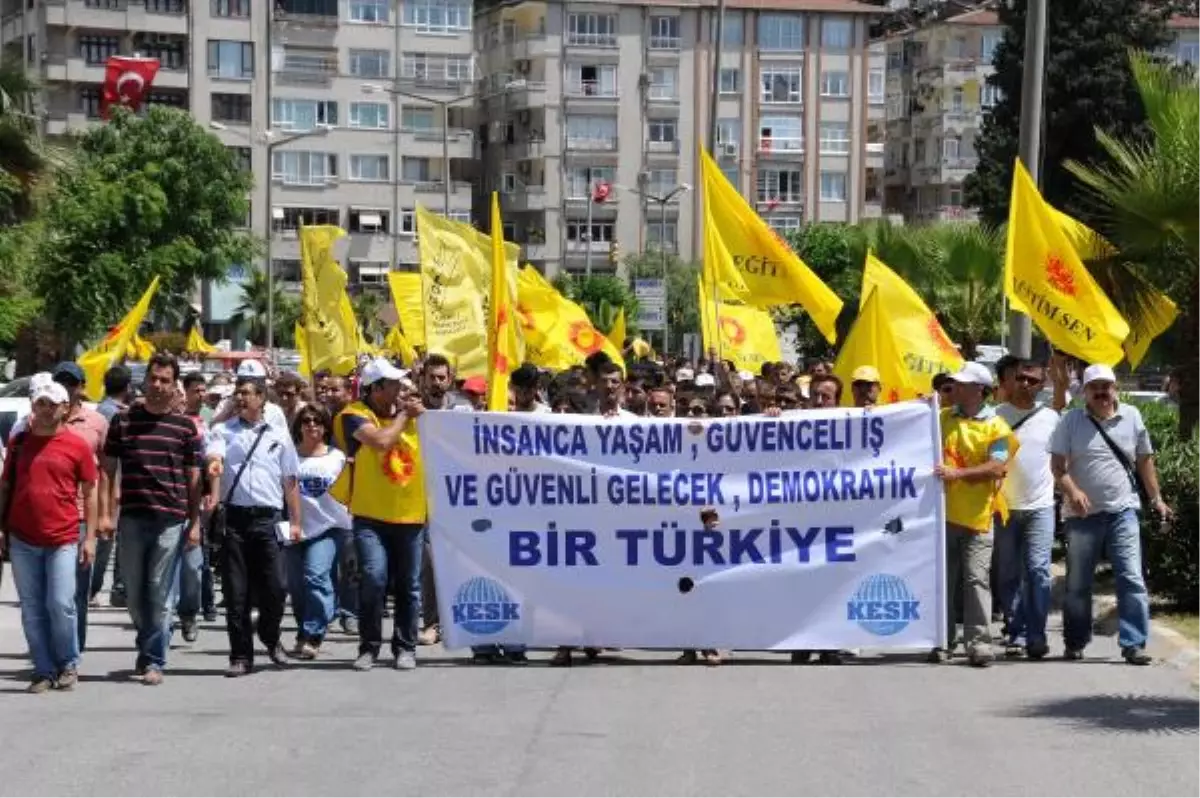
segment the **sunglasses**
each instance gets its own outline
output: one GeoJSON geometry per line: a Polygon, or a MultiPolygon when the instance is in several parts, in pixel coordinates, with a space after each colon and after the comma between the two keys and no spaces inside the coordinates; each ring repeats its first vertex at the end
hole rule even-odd
{"type": "Polygon", "coordinates": [[[315,417],[305,417],[299,420],[300,426],[311,426],[324,427],[324,423],[319,419],[315,417]]]}
{"type": "Polygon", "coordinates": [[[1041,378],[1035,377],[1028,375],[1017,375],[1015,379],[1017,383],[1024,385],[1036,385],[1041,384],[1044,380],[1041,378]]]}
{"type": "Polygon", "coordinates": [[[691,416],[702,416],[706,413],[706,409],[702,406],[690,406],[688,409],[688,414],[691,416]]]}

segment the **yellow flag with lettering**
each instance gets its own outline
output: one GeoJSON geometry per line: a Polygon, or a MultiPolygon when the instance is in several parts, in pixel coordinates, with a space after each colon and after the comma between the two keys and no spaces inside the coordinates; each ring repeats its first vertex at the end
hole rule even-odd
{"type": "Polygon", "coordinates": [[[620,350],[602,333],[595,328],[587,314],[580,306],[564,297],[532,265],[526,265],[518,275],[517,318],[525,344],[527,361],[542,368],[559,371],[583,364],[587,357],[596,352],[603,351],[624,370],[625,365],[620,350]]]}
{"type": "Polygon", "coordinates": [[[104,397],[104,374],[108,369],[122,361],[126,356],[130,343],[137,334],[159,285],[160,279],[156,276],[137,303],[122,319],[118,324],[111,328],[102,340],[77,358],[77,363],[85,373],[84,391],[91,401],[98,401],[104,397]]]}
{"type": "MultiPolygon", "coordinates": [[[[488,352],[487,339],[491,274],[491,239],[468,224],[453,221],[418,206],[417,211],[418,248],[422,273],[422,293],[424,304],[426,353],[439,353],[447,357],[455,367],[459,377],[488,376],[488,352]]],[[[520,249],[518,245],[505,243],[504,248],[506,260],[515,273],[520,249]]]]}
{"type": "MultiPolygon", "coordinates": [[[[842,301],[790,248],[758,215],[724,176],[716,163],[706,151],[701,153],[706,225],[712,225],[730,254],[737,272],[746,286],[744,293],[736,284],[729,287],[747,303],[759,307],[800,303],[829,343],[836,341],[836,320],[842,308],[842,301]]],[[[727,272],[722,265],[716,264],[711,269],[706,265],[705,272],[715,271],[718,276],[727,272]]]]}
{"type": "Polygon", "coordinates": [[[928,394],[932,392],[932,378],[939,373],[954,373],[962,366],[963,360],[960,352],[949,339],[936,317],[912,287],[868,250],[864,267],[860,306],[861,313],[872,291],[878,292],[882,306],[886,308],[894,336],[913,384],[919,393],[928,394]]]}
{"type": "Polygon", "coordinates": [[[509,406],[509,385],[511,373],[522,364],[519,327],[514,318],[517,301],[515,280],[510,280],[510,269],[505,252],[502,221],[498,193],[493,191],[491,195],[490,234],[491,278],[490,282],[491,296],[489,303],[487,409],[494,412],[507,411],[509,406]]]}
{"type": "Polygon", "coordinates": [[[301,322],[307,334],[307,352],[311,369],[317,371],[328,370],[337,375],[346,375],[353,372],[357,363],[358,341],[358,328],[346,292],[347,276],[333,254],[334,243],[345,235],[345,231],[335,225],[302,226],[300,233],[302,300],[301,322]]]}
{"type": "Polygon", "coordinates": [[[853,398],[849,389],[854,371],[862,366],[872,366],[879,372],[881,389],[878,403],[883,404],[916,398],[919,393],[903,360],[901,346],[893,332],[893,315],[890,307],[886,307],[878,289],[870,291],[840,349],[833,370],[845,387],[842,397],[842,406],[853,406],[853,398]]]}
{"type": "Polygon", "coordinates": [[[422,290],[422,278],[420,272],[388,272],[388,279],[394,307],[406,340],[413,347],[425,347],[425,325],[422,290]]]}
{"type": "Polygon", "coordinates": [[[620,307],[612,326],[607,335],[608,340],[619,350],[623,349],[624,342],[627,336],[625,309],[620,307]]]}
{"type": "Polygon", "coordinates": [[[1060,218],[1042,197],[1030,175],[1018,159],[1015,166],[1010,203],[1005,264],[1005,292],[1013,309],[1029,316],[1055,348],[1090,363],[1117,364],[1124,356],[1122,344],[1129,334],[1129,326],[1084,266],[1071,238],[1061,227],[1060,218]]]}
{"type": "Polygon", "coordinates": [[[216,351],[216,347],[206,341],[199,329],[199,323],[192,326],[189,332],[185,346],[187,352],[204,354],[216,351]]]}
{"type": "Polygon", "coordinates": [[[782,356],[778,335],[772,319],[767,311],[746,305],[737,305],[721,302],[717,304],[706,290],[703,281],[698,281],[699,301],[701,316],[703,345],[705,351],[717,350],[723,360],[731,360],[737,369],[759,374],[764,363],[782,361],[782,356]]]}

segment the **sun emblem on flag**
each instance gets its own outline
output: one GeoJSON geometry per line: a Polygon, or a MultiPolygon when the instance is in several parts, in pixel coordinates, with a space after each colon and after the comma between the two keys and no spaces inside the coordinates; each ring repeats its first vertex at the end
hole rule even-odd
{"type": "Polygon", "coordinates": [[[1057,291],[1067,296],[1075,296],[1077,292],[1074,274],[1062,258],[1055,254],[1051,254],[1047,259],[1045,268],[1047,282],[1057,291]]]}
{"type": "Polygon", "coordinates": [[[746,331],[743,325],[737,320],[731,317],[721,316],[718,321],[721,334],[732,346],[739,346],[746,340],[746,331]]]}
{"type": "Polygon", "coordinates": [[[900,395],[897,389],[893,388],[888,391],[887,398],[887,403],[894,403],[899,401],[900,395]]]}
{"type": "Polygon", "coordinates": [[[405,485],[411,480],[415,470],[415,462],[410,452],[404,447],[398,445],[391,448],[382,459],[382,465],[385,476],[394,484],[405,485]]]}
{"type": "Polygon", "coordinates": [[[575,347],[586,355],[590,355],[603,349],[604,339],[589,322],[580,320],[571,324],[568,334],[568,338],[575,347]]]}
{"type": "Polygon", "coordinates": [[[962,469],[967,467],[967,463],[965,457],[956,450],[946,448],[943,453],[943,460],[947,463],[956,468],[962,469]]]}
{"type": "Polygon", "coordinates": [[[931,316],[928,320],[926,330],[931,340],[939,351],[953,358],[959,357],[960,353],[953,343],[950,341],[943,328],[935,317],[931,316]]]}
{"type": "Polygon", "coordinates": [[[534,321],[532,312],[529,309],[518,304],[516,310],[517,315],[519,318],[521,328],[525,330],[531,330],[535,329],[534,321]]]}

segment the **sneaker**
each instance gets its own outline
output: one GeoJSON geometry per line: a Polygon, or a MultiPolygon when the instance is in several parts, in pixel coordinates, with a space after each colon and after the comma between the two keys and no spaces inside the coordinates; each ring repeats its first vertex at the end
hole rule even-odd
{"type": "Polygon", "coordinates": [[[340,621],[340,627],[343,632],[344,633],[351,636],[358,636],[359,630],[357,618],[350,616],[343,616],[340,621]]]}
{"type": "Polygon", "coordinates": [[[1071,648],[1069,647],[1064,650],[1063,659],[1069,661],[1080,661],[1084,659],[1083,648],[1071,648]]]}
{"type": "Polygon", "coordinates": [[[1049,647],[1044,643],[1035,643],[1028,646],[1026,651],[1027,659],[1035,661],[1044,659],[1049,654],[1049,647]]]}
{"type": "Polygon", "coordinates": [[[315,660],[319,654],[319,646],[312,641],[304,641],[297,646],[296,651],[296,658],[308,661],[315,660]]]}
{"type": "Polygon", "coordinates": [[[252,671],[249,663],[239,660],[231,662],[224,674],[226,678],[239,678],[247,675],[252,671]]]}
{"type": "Polygon", "coordinates": [[[180,619],[182,637],[186,643],[194,643],[198,638],[198,628],[194,618],[180,619]]]}
{"type": "Polygon", "coordinates": [[[1014,643],[1010,643],[1005,646],[1004,652],[1004,656],[1009,659],[1019,658],[1025,653],[1025,649],[1021,645],[1014,643]]]}
{"type": "Polygon", "coordinates": [[[32,694],[41,694],[49,691],[53,688],[54,683],[49,677],[39,676],[34,678],[26,689],[26,692],[32,694]]]}
{"type": "Polygon", "coordinates": [[[63,691],[69,691],[74,689],[77,685],[79,680],[76,668],[70,668],[61,672],[58,676],[53,685],[55,689],[63,691]]]}
{"type": "Polygon", "coordinates": [[[430,626],[420,632],[418,636],[418,644],[422,646],[429,646],[437,644],[440,639],[440,632],[437,626],[430,626]]]}
{"type": "Polygon", "coordinates": [[[1148,655],[1142,647],[1127,647],[1122,650],[1122,656],[1128,664],[1139,666],[1145,666],[1150,665],[1153,661],[1152,656],[1148,655]]]}
{"type": "Polygon", "coordinates": [[[943,648],[934,648],[927,655],[926,661],[931,664],[943,664],[949,661],[949,652],[943,648]]]}
{"type": "Polygon", "coordinates": [[[148,686],[159,686],[163,681],[163,675],[161,671],[153,668],[148,668],[145,672],[142,678],[142,684],[148,686]]]}
{"type": "Polygon", "coordinates": [[[983,668],[989,667],[994,662],[994,656],[989,646],[983,645],[972,647],[968,653],[968,662],[972,667],[983,668]]]}
{"type": "Polygon", "coordinates": [[[512,651],[506,652],[505,656],[508,664],[519,666],[524,666],[529,664],[529,660],[525,651],[512,651]]]}
{"type": "Polygon", "coordinates": [[[417,667],[417,663],[415,653],[410,651],[401,651],[396,657],[394,661],[394,669],[402,671],[408,671],[413,670],[417,667]]]}
{"type": "Polygon", "coordinates": [[[110,606],[114,608],[127,608],[127,600],[125,594],[114,591],[110,593],[110,606]]]}
{"type": "Polygon", "coordinates": [[[290,659],[281,644],[277,644],[268,651],[268,657],[277,668],[286,668],[290,663],[290,659]]]}
{"type": "Polygon", "coordinates": [[[352,666],[356,671],[369,671],[373,668],[376,658],[375,654],[371,652],[362,652],[355,660],[352,666]]]}
{"type": "Polygon", "coordinates": [[[215,609],[209,609],[211,610],[204,611],[202,616],[204,621],[208,623],[212,623],[217,621],[218,615],[215,609]]]}

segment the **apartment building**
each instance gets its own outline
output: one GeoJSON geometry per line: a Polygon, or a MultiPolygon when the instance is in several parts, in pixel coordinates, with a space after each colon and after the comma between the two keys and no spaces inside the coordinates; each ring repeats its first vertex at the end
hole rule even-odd
{"type": "MultiPolygon", "coordinates": [[[[287,286],[299,287],[299,224],[335,223],[350,232],[339,253],[354,285],[385,287],[389,268],[415,267],[414,212],[417,204],[469,221],[478,175],[469,99],[475,79],[471,0],[92,0],[0,0],[0,45],[7,54],[21,56],[44,87],[41,111],[48,134],[62,134],[98,123],[100,91],[106,58],[119,53],[159,57],[162,65],[148,101],[185,107],[236,152],[257,177],[248,224],[260,236],[269,233],[276,274],[287,286]]],[[[204,320],[219,328],[240,302],[239,280],[249,277],[249,269],[238,265],[231,283],[203,287],[204,320]]]]}
{"type": "MultiPolygon", "coordinates": [[[[716,21],[714,7],[643,0],[637,3],[547,2],[529,0],[478,9],[475,32],[482,116],[478,130],[485,189],[500,191],[508,236],[524,245],[525,257],[547,272],[613,269],[610,253],[665,248],[688,260],[701,254],[699,150],[708,139],[716,21]],[[604,203],[590,203],[591,187],[601,181],[614,187],[604,203]]],[[[729,0],[721,50],[717,141],[722,169],[774,227],[785,231],[813,221],[856,221],[882,213],[883,130],[885,53],[867,48],[868,21],[881,9],[849,0],[729,0]],[[876,121],[875,138],[867,138],[870,121],[876,121]]]]}

